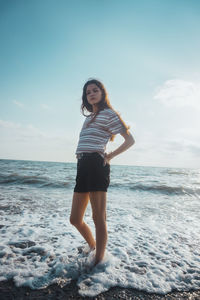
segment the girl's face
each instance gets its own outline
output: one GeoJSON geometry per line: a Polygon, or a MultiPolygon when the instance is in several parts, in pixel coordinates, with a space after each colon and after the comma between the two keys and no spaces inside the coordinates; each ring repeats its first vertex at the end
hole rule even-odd
{"type": "Polygon", "coordinates": [[[94,108],[95,106],[95,105],[101,101],[102,97],[102,92],[100,88],[95,84],[89,84],[86,89],[86,95],[88,103],[91,104],[94,108]]]}

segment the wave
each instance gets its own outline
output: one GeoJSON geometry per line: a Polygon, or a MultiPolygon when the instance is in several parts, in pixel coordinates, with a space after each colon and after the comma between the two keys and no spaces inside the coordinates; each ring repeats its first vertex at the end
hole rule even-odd
{"type": "Polygon", "coordinates": [[[54,180],[53,181],[49,178],[45,176],[36,175],[30,176],[22,175],[15,173],[13,173],[9,175],[0,174],[0,184],[3,185],[17,184],[22,185],[36,185],[37,187],[46,188],[44,187],[53,188],[66,188],[71,184],[67,181],[57,180],[58,181],[54,180]]]}
{"type": "MultiPolygon", "coordinates": [[[[119,190],[119,189],[123,191],[124,189],[129,190],[142,192],[159,193],[169,195],[200,195],[200,188],[194,187],[188,187],[179,185],[175,186],[168,185],[166,184],[162,184],[158,182],[147,183],[138,181],[134,183],[135,182],[123,182],[119,183],[116,179],[115,183],[111,181],[110,188],[119,190]]],[[[72,186],[75,182],[74,178],[68,176],[67,180],[60,179],[53,177],[51,178],[46,176],[36,175],[22,175],[17,173],[13,173],[9,175],[0,174],[0,185],[28,185],[35,186],[41,188],[72,188],[72,186]]],[[[114,177],[113,180],[114,182],[114,177]]]]}
{"type": "Polygon", "coordinates": [[[163,184],[151,184],[153,185],[147,184],[143,184],[139,183],[135,184],[130,184],[120,185],[116,183],[115,184],[111,184],[111,187],[115,188],[119,188],[119,187],[123,189],[124,188],[129,189],[135,191],[143,191],[155,193],[159,193],[169,195],[187,195],[185,194],[192,195],[196,194],[200,195],[200,189],[194,189],[186,187],[178,186],[170,186],[163,184]]]}
{"type": "Polygon", "coordinates": [[[188,175],[188,172],[178,171],[168,171],[163,173],[167,173],[171,175],[188,175]]]}

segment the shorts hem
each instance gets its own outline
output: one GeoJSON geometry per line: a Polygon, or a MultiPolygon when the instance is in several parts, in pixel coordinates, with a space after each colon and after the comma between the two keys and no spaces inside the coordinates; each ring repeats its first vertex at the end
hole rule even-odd
{"type": "Polygon", "coordinates": [[[74,192],[79,193],[96,192],[101,191],[103,192],[107,192],[107,189],[101,188],[102,189],[98,188],[96,189],[82,190],[78,190],[74,189],[74,192]]]}

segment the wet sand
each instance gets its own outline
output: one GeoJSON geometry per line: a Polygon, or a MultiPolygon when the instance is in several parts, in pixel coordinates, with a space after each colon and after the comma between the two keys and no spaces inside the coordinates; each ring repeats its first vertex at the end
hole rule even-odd
{"type": "Polygon", "coordinates": [[[77,300],[82,299],[99,300],[110,299],[108,300],[124,299],[129,300],[133,299],[137,300],[141,299],[150,300],[159,300],[163,299],[168,300],[180,300],[185,299],[196,300],[200,300],[200,290],[195,291],[183,292],[173,292],[166,295],[151,294],[133,289],[115,287],[106,292],[102,293],[95,297],[81,297],[78,293],[78,288],[75,281],[73,281],[69,284],[61,288],[61,287],[56,284],[54,284],[44,289],[36,290],[32,290],[27,287],[16,287],[12,280],[0,282],[0,300],[21,300],[25,299],[38,300],[45,299],[50,300],[71,300],[69,299],[77,300]]]}

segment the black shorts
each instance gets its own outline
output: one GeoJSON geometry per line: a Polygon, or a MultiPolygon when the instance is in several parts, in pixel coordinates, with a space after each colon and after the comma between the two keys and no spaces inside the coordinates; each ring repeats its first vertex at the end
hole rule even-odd
{"type": "Polygon", "coordinates": [[[99,153],[95,152],[93,153],[83,153],[81,154],[81,158],[78,159],[77,165],[77,169],[76,184],[74,190],[74,192],[79,192],[79,193],[95,191],[105,191],[106,193],[110,182],[110,165],[108,164],[104,165],[104,159],[99,153]]]}

